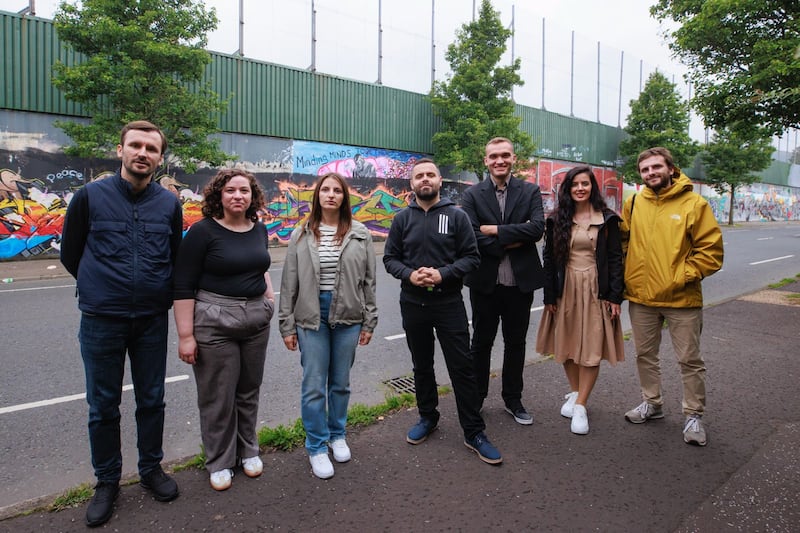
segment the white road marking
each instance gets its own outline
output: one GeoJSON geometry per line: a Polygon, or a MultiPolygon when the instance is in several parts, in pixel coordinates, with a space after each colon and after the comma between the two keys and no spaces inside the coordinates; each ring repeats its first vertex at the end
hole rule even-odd
{"type": "Polygon", "coordinates": [[[753,266],[771,262],[777,261],[794,257],[794,255],[785,255],[787,256],[783,256],[756,262],[752,262],[748,264],[752,266],[753,266]]]}
{"type": "Polygon", "coordinates": [[[761,238],[757,238],[757,241],[772,240],[775,238],[773,237],[765,237],[761,238]]]}
{"type": "Polygon", "coordinates": [[[67,288],[75,288],[75,283],[70,285],[62,285],[56,286],[38,287],[24,288],[10,289],[6,289],[0,290],[0,293],[5,293],[31,291],[52,289],[67,288]]]}
{"type": "MultiPolygon", "coordinates": [[[[24,410],[47,406],[79,400],[87,398],[85,393],[72,395],[59,397],[41,401],[33,402],[0,408],[0,414],[4,414],[24,410]]],[[[180,376],[169,377],[165,379],[165,383],[171,383],[190,379],[188,375],[178,375],[180,376]]],[[[133,385],[131,384],[123,386],[122,391],[128,391],[133,390],[133,385]]]]}

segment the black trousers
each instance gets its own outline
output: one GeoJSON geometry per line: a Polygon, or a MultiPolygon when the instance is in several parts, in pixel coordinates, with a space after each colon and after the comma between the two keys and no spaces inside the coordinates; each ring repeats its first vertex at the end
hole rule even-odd
{"type": "Polygon", "coordinates": [[[437,384],[434,369],[434,330],[438,337],[454,392],[459,420],[466,438],[471,438],[486,428],[479,411],[479,398],[477,394],[472,361],[469,352],[469,327],[463,301],[459,295],[457,300],[450,299],[446,302],[437,302],[432,304],[400,303],[402,319],[408,345],[413,361],[416,397],[420,416],[426,418],[439,421],[437,384]]]}
{"type": "Polygon", "coordinates": [[[522,292],[516,287],[496,285],[493,291],[487,294],[471,289],[470,294],[472,313],[473,336],[471,346],[471,353],[474,363],[478,394],[481,400],[487,398],[490,369],[491,352],[501,319],[504,345],[504,351],[502,377],[502,396],[506,405],[513,408],[520,402],[523,388],[523,372],[526,348],[526,339],[530,318],[530,310],[533,299],[533,291],[526,293],[522,292]]]}

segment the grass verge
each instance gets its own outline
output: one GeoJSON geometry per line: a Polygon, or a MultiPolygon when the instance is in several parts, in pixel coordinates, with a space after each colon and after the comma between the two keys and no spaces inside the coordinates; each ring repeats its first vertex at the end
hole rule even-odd
{"type": "Polygon", "coordinates": [[[769,284],[768,287],[772,289],[776,289],[795,282],[800,278],[800,274],[796,274],[795,278],[785,278],[775,283],[769,284]]]}
{"type": "MultiPolygon", "coordinates": [[[[385,402],[374,406],[368,406],[361,404],[353,404],[348,411],[348,425],[352,427],[365,427],[382,420],[385,415],[401,409],[413,407],[416,403],[414,394],[405,393],[398,395],[387,396],[385,402]]],[[[280,425],[274,428],[262,427],[258,433],[259,445],[262,451],[290,451],[304,444],[305,434],[301,419],[297,419],[291,426],[280,425]]],[[[34,508],[22,512],[17,516],[23,516],[39,512],[55,512],[80,505],[90,500],[94,493],[93,485],[86,483],[70,489],[58,496],[52,503],[34,508]]],[[[205,464],[205,455],[201,445],[201,453],[182,463],[173,466],[172,471],[176,472],[193,468],[202,469],[205,464]]],[[[443,386],[438,388],[439,395],[444,395],[451,392],[451,387],[443,386]]]]}

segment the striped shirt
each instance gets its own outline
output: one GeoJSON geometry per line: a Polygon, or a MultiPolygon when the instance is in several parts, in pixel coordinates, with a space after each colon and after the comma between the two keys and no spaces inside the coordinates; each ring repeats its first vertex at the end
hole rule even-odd
{"type": "Polygon", "coordinates": [[[320,265],[320,291],[330,291],[334,290],[337,269],[341,248],[340,244],[334,242],[337,229],[337,227],[321,224],[319,225],[320,236],[320,240],[318,249],[320,265]]]}

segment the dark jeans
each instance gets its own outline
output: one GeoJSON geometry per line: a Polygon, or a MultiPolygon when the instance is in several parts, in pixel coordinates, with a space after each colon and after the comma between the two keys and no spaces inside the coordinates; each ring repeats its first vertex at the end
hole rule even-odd
{"type": "Polygon", "coordinates": [[[89,434],[93,466],[98,481],[118,482],[121,476],[122,462],[120,438],[120,406],[126,351],[129,356],[136,403],[137,445],[139,453],[138,470],[142,476],[157,468],[163,457],[162,442],[164,419],[164,387],[168,329],[167,312],[152,316],[136,318],[119,318],[82,314],[79,337],[86,378],[87,401],[89,405],[89,434]]]}
{"type": "Polygon", "coordinates": [[[518,288],[496,285],[492,293],[487,294],[470,289],[473,333],[471,348],[471,355],[474,361],[479,399],[485,399],[488,394],[491,354],[492,348],[501,318],[504,347],[502,378],[502,397],[506,405],[513,408],[520,402],[523,388],[523,371],[525,359],[526,339],[530,318],[530,310],[533,299],[533,291],[524,294],[518,288]]]}
{"type": "Polygon", "coordinates": [[[478,399],[473,371],[473,364],[469,354],[469,328],[464,304],[459,295],[458,300],[430,305],[423,305],[406,302],[400,303],[403,324],[409,349],[413,358],[416,398],[420,417],[439,421],[437,386],[434,369],[434,329],[438,337],[455,395],[459,421],[466,437],[471,438],[486,428],[478,408],[478,399]]]}

